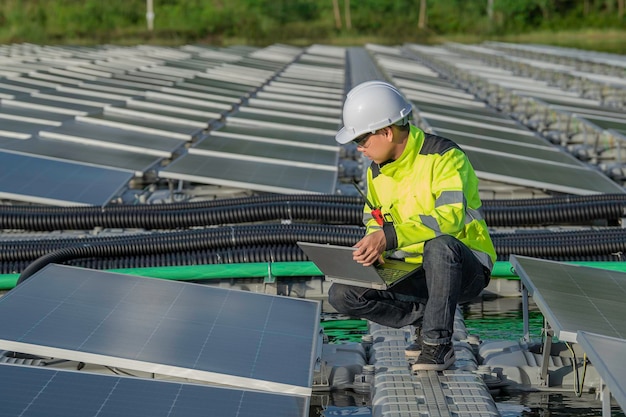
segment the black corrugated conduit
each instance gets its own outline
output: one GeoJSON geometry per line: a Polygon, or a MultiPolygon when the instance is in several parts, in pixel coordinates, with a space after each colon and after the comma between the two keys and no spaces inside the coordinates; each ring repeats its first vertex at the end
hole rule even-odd
{"type": "Polygon", "coordinates": [[[33,260],[50,252],[70,247],[104,245],[116,245],[134,243],[150,245],[162,242],[169,244],[177,244],[183,246],[186,242],[198,240],[204,242],[204,249],[270,244],[294,243],[298,241],[305,241],[336,244],[341,245],[351,245],[360,239],[364,233],[364,227],[348,226],[335,226],[315,224],[273,224],[271,225],[243,225],[227,226],[197,230],[190,230],[126,236],[63,239],[27,241],[18,241],[0,242],[0,262],[9,262],[29,260],[33,260]]]}
{"type": "Polygon", "coordinates": [[[353,196],[333,194],[299,194],[291,195],[270,194],[226,199],[220,199],[192,202],[181,202],[158,204],[119,205],[97,206],[62,207],[54,206],[14,205],[0,207],[0,212],[39,213],[61,213],[75,215],[81,215],[96,212],[137,212],[160,211],[193,210],[231,206],[247,205],[264,203],[297,202],[344,204],[362,204],[363,201],[360,196],[353,196]]]}
{"type": "Polygon", "coordinates": [[[484,211],[487,224],[491,227],[506,227],[539,226],[561,224],[592,224],[599,220],[605,221],[609,224],[616,223],[622,218],[626,217],[626,201],[619,201],[611,200],[605,201],[570,203],[518,206],[486,206],[484,211]]]}
{"type": "MultiPolygon", "coordinates": [[[[231,205],[201,209],[183,210],[167,210],[165,205],[161,210],[144,212],[136,210],[122,211],[90,211],[79,215],[76,211],[48,213],[31,213],[27,214],[10,210],[0,210],[0,229],[13,229],[39,231],[70,230],[90,230],[94,228],[140,228],[154,230],[230,224],[275,221],[289,221],[352,225],[360,225],[362,218],[362,203],[354,204],[322,202],[293,201],[289,200],[272,203],[253,203],[245,205],[231,205]]],[[[595,224],[599,219],[613,225],[626,215],[626,201],[612,199],[606,201],[570,202],[564,200],[559,204],[550,204],[511,206],[485,205],[484,211],[487,224],[491,227],[513,227],[558,224],[595,224]]]]}
{"type": "Polygon", "coordinates": [[[272,203],[256,203],[245,205],[235,205],[202,209],[183,210],[137,211],[117,211],[111,212],[93,211],[78,215],[74,212],[42,213],[31,213],[27,215],[19,212],[5,211],[0,212],[0,229],[12,229],[38,231],[71,230],[89,230],[95,228],[139,228],[155,230],[164,229],[175,229],[204,226],[275,221],[305,221],[329,224],[360,224],[362,217],[362,205],[314,202],[287,201],[272,203]]]}
{"type": "MultiPolygon", "coordinates": [[[[36,259],[22,271],[18,283],[27,278],[46,264],[52,262],[58,263],[81,258],[110,258],[114,257],[160,255],[168,253],[184,253],[187,258],[186,264],[199,264],[198,260],[187,256],[191,253],[201,250],[206,250],[243,247],[252,247],[262,245],[277,246],[290,244],[296,249],[295,243],[300,240],[321,243],[329,243],[346,246],[350,246],[357,242],[364,233],[356,228],[336,227],[330,231],[327,227],[280,225],[260,225],[262,226],[244,228],[230,227],[207,229],[205,233],[197,232],[190,234],[155,234],[95,243],[85,242],[47,252],[41,256],[42,248],[27,248],[2,254],[6,264],[14,266],[20,261],[36,259]]],[[[242,250],[240,257],[254,257],[248,251],[242,250]]],[[[157,263],[149,266],[164,266],[157,263]]]]}
{"type": "Polygon", "coordinates": [[[499,243],[495,244],[498,260],[507,261],[510,254],[513,254],[548,259],[552,259],[566,257],[575,257],[577,258],[591,256],[600,254],[615,255],[626,253],[626,242],[624,239],[608,241],[600,238],[595,240],[580,241],[575,243],[563,244],[554,241],[550,242],[534,241],[515,244],[509,243],[505,244],[499,243]]]}
{"type": "Polygon", "coordinates": [[[279,245],[258,245],[247,247],[234,247],[186,252],[159,253],[149,255],[129,256],[114,258],[99,258],[79,259],[68,261],[67,264],[86,268],[106,270],[115,269],[128,269],[169,266],[204,265],[224,264],[284,262],[300,262],[309,260],[305,254],[295,245],[283,244],[279,245]]]}
{"type": "MultiPolygon", "coordinates": [[[[32,213],[26,217],[23,213],[0,213],[0,220],[4,222],[0,228],[42,230],[83,230],[98,227],[113,227],[163,229],[276,220],[303,221],[344,225],[357,225],[361,223],[362,204],[338,204],[287,200],[275,203],[254,203],[247,205],[226,206],[204,209],[143,212],[122,211],[113,213],[93,212],[83,216],[68,216],[61,213],[32,213]]],[[[290,245],[302,257],[301,251],[294,245],[296,240],[307,240],[349,245],[355,243],[362,234],[358,227],[350,228],[355,233],[332,242],[327,229],[319,232],[298,231],[291,234],[284,230],[270,229],[252,229],[233,240],[232,225],[227,232],[218,230],[214,235],[202,235],[196,231],[198,238],[181,235],[174,236],[169,233],[156,233],[126,237],[116,242],[82,243],[75,246],[57,249],[38,258],[21,272],[19,283],[47,263],[68,261],[73,259],[108,258],[135,256],[141,257],[150,256],[158,258],[164,253],[181,255],[170,255],[191,263],[200,263],[188,255],[199,256],[198,251],[225,250],[238,254],[237,259],[264,258],[248,248],[257,245],[290,245]]],[[[549,205],[512,207],[485,207],[486,219],[489,226],[514,226],[542,224],[591,222],[601,219],[621,219],[624,215],[624,208],[621,202],[612,199],[607,201],[554,204],[549,205]]],[[[498,235],[493,236],[499,256],[508,256],[509,252],[539,257],[574,257],[612,256],[623,251],[623,237],[618,235],[615,239],[608,239],[606,235],[585,240],[577,239],[573,245],[565,241],[542,242],[539,236],[537,242],[530,241],[528,235],[520,236],[517,240],[507,237],[506,243],[498,241],[498,235]]],[[[19,263],[29,257],[41,255],[40,249],[29,248],[22,245],[15,258],[5,259],[11,264],[19,263]]]]}
{"type": "Polygon", "coordinates": [[[579,195],[567,195],[544,198],[514,199],[489,199],[483,200],[483,207],[504,206],[535,206],[556,204],[558,205],[576,203],[599,202],[605,201],[620,202],[626,201],[626,193],[622,194],[605,194],[579,195]]]}

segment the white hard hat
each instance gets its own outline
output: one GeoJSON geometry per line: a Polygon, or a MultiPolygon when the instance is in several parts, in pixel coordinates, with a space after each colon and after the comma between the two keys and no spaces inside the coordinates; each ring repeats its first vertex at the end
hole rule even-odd
{"type": "Polygon", "coordinates": [[[356,86],[348,93],[343,108],[343,126],[335,136],[336,141],[341,144],[346,144],[361,135],[368,132],[374,132],[379,129],[394,124],[399,124],[403,125],[407,123],[412,110],[412,106],[393,85],[382,81],[367,81],[356,86]]]}

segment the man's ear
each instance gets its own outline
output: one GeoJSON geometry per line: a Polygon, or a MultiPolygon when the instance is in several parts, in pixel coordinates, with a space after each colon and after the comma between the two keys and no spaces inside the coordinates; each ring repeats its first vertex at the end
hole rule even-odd
{"type": "Polygon", "coordinates": [[[393,140],[393,130],[391,126],[388,126],[381,129],[382,131],[381,133],[384,135],[385,139],[386,140],[391,143],[393,140]]]}

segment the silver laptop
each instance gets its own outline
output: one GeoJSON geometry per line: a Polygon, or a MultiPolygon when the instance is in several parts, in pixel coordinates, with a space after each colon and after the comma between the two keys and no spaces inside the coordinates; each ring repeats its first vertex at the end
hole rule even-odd
{"type": "Polygon", "coordinates": [[[297,244],[326,277],[329,281],[376,289],[387,289],[397,284],[417,272],[420,268],[420,264],[414,264],[392,259],[386,259],[384,264],[368,266],[364,266],[353,260],[352,253],[356,248],[352,247],[304,242],[297,242],[297,244]]]}

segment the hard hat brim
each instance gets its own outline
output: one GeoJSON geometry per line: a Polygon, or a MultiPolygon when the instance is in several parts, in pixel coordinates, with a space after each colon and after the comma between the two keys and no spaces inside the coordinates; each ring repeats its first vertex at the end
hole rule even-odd
{"type": "Polygon", "coordinates": [[[335,140],[340,144],[346,144],[350,142],[355,139],[357,135],[355,135],[355,133],[353,129],[347,129],[346,127],[342,127],[335,136],[335,140]]]}

